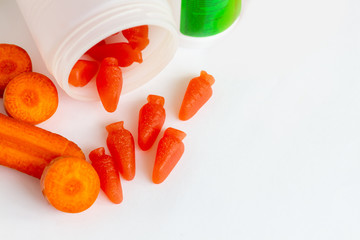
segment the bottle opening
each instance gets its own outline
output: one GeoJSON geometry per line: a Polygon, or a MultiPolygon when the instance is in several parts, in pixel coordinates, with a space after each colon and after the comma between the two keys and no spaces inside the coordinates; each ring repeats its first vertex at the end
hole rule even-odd
{"type": "MultiPolygon", "coordinates": [[[[120,67],[123,75],[123,83],[122,94],[125,94],[134,90],[147,82],[163,69],[173,56],[177,47],[172,34],[167,30],[162,27],[155,25],[148,25],[148,35],[149,43],[141,52],[142,58],[142,62],[133,62],[130,66],[120,67]]],[[[64,86],[64,90],[68,92],[69,95],[75,98],[85,100],[97,100],[99,99],[96,86],[96,74],[89,83],[82,87],[75,87],[68,83],[64,86]]],[[[101,44],[128,43],[128,41],[120,31],[112,34],[108,37],[101,40],[101,44]]],[[[86,50],[80,58],[75,61],[80,60],[97,61],[89,55],[86,50]]]]}

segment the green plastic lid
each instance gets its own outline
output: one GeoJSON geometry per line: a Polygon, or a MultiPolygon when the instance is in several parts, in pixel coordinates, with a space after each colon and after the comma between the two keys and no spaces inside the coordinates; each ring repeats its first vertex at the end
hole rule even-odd
{"type": "Polygon", "coordinates": [[[191,37],[206,37],[213,36],[222,32],[229,28],[236,20],[239,16],[241,8],[241,0],[182,0],[181,3],[180,28],[180,31],[183,35],[191,37]]]}

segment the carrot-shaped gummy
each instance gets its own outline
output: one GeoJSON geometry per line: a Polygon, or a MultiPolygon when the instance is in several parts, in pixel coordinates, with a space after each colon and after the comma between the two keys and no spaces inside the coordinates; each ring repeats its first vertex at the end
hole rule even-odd
{"type": "Polygon", "coordinates": [[[91,151],[89,155],[92,165],[98,174],[99,175],[101,188],[107,196],[112,203],[118,204],[122,202],[123,196],[119,173],[116,168],[113,159],[110,155],[106,155],[104,147],[100,147],[91,151]]]}
{"type": "Polygon", "coordinates": [[[110,112],[114,112],[117,108],[122,88],[123,81],[122,74],[121,70],[118,65],[118,61],[114,58],[109,57],[104,59],[101,64],[99,72],[96,79],[96,83],[99,96],[101,100],[102,104],[106,111],[110,112]]]}
{"type": "Polygon", "coordinates": [[[98,61],[102,61],[104,58],[111,57],[116,58],[118,61],[118,65],[121,67],[127,67],[131,65],[131,64],[135,62],[142,63],[142,56],[141,51],[137,49],[133,49],[131,45],[129,43],[121,42],[119,43],[106,44],[100,45],[96,45],[90,49],[87,53],[89,55],[93,58],[98,61]]]}
{"type": "Polygon", "coordinates": [[[24,72],[32,72],[32,63],[30,58],[27,52],[22,48],[16,45],[11,44],[7,44],[3,43],[5,44],[0,44],[0,97],[2,97],[4,92],[5,88],[10,81],[12,79],[18,75],[24,72]]]}
{"type": "Polygon", "coordinates": [[[39,179],[44,169],[51,161],[53,159],[60,156],[71,156],[84,159],[86,158],[81,150],[76,144],[61,136],[30,124],[0,114],[0,165],[6,166],[35,177],[39,179]]]}
{"type": "Polygon", "coordinates": [[[194,116],[205,103],[209,100],[212,95],[212,90],[211,86],[214,84],[215,80],[213,76],[208,74],[202,70],[200,76],[194,78],[190,81],[184,96],[181,107],[179,113],[179,120],[187,120],[194,116]]]}
{"type": "Polygon", "coordinates": [[[164,136],[160,139],[157,150],[154,166],[153,170],[152,181],[157,184],[162,183],[166,179],[180,159],[184,151],[184,145],[182,141],[186,136],[185,133],[177,129],[171,128],[167,128],[164,133],[164,136]]]}
{"type": "Polygon", "coordinates": [[[120,121],[121,122],[116,122],[106,126],[106,130],[108,131],[107,144],[109,151],[115,162],[122,176],[127,180],[132,180],[135,175],[135,153],[134,140],[132,134],[123,126],[124,122],[120,121]]]}
{"type": "Polygon", "coordinates": [[[135,49],[137,49],[141,50],[145,49],[148,44],[149,44],[148,33],[149,30],[148,25],[143,25],[139,26],[123,30],[122,33],[127,40],[128,40],[130,45],[135,49]]]}
{"type": "Polygon", "coordinates": [[[58,105],[58,93],[56,88],[52,81],[49,78],[42,74],[33,72],[27,72],[19,75],[12,79],[7,86],[4,93],[4,106],[7,113],[14,118],[33,124],[38,124],[48,119],[56,112],[58,105]]]}
{"type": "Polygon", "coordinates": [[[72,86],[78,87],[82,87],[88,84],[95,75],[97,72],[99,67],[98,63],[94,61],[82,60],[78,60],[71,70],[68,81],[72,86]]]}
{"type": "Polygon", "coordinates": [[[69,157],[64,156],[54,159],[45,169],[41,177],[41,181],[40,182],[43,194],[50,204],[60,211],[71,213],[77,213],[85,210],[92,206],[98,196],[100,189],[100,183],[99,176],[90,163],[81,158],[69,157]]]}
{"type": "Polygon", "coordinates": [[[139,147],[143,150],[147,150],[151,148],[155,141],[163,125],[165,120],[166,114],[165,110],[163,106],[165,101],[162,96],[153,95],[149,95],[147,98],[148,103],[147,103],[141,108],[139,112],[138,135],[138,141],[139,147]]]}

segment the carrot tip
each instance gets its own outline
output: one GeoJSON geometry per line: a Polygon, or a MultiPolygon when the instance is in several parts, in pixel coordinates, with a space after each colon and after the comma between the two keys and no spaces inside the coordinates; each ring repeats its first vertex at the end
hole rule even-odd
{"type": "MultiPolygon", "coordinates": [[[[143,61],[142,54],[140,50],[138,53],[139,54],[137,54],[135,59],[134,60],[135,62],[142,63],[143,61]]],[[[137,49],[134,51],[139,51],[137,49]]]]}
{"type": "Polygon", "coordinates": [[[189,120],[192,116],[190,116],[180,113],[178,117],[179,117],[180,120],[185,121],[189,120]]]}
{"type": "Polygon", "coordinates": [[[94,61],[82,60],[78,60],[74,65],[69,75],[68,82],[71,85],[75,87],[82,87],[86,85],[91,81],[98,71],[99,65],[98,63],[94,61]]]}
{"type": "Polygon", "coordinates": [[[160,178],[153,175],[152,179],[153,183],[157,184],[161,184],[165,179],[160,179],[160,178]]]}

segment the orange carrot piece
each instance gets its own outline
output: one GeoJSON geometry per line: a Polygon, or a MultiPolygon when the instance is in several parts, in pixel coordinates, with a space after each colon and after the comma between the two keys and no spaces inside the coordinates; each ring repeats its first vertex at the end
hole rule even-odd
{"type": "Polygon", "coordinates": [[[135,151],[134,140],[132,134],[123,126],[124,122],[120,121],[106,126],[106,130],[108,131],[107,144],[109,150],[122,176],[127,180],[132,180],[135,175],[135,151]]]}
{"type": "Polygon", "coordinates": [[[59,156],[51,152],[43,151],[39,148],[35,146],[35,147],[29,144],[24,144],[18,143],[12,139],[0,135],[0,164],[38,178],[40,178],[42,173],[44,169],[52,159],[59,156]]]}
{"type": "Polygon", "coordinates": [[[149,29],[148,25],[142,25],[140,26],[139,26],[123,30],[122,33],[127,40],[128,40],[130,45],[135,49],[144,50],[149,43],[148,35],[149,29]]]}
{"type": "Polygon", "coordinates": [[[98,174],[100,178],[101,189],[102,189],[109,199],[111,201],[116,204],[120,204],[123,200],[123,196],[120,178],[113,159],[110,155],[106,155],[104,147],[100,147],[91,151],[89,155],[92,165],[98,174]]]}
{"type": "Polygon", "coordinates": [[[186,136],[185,132],[172,128],[167,128],[164,133],[164,136],[160,139],[157,150],[156,157],[153,170],[152,181],[157,184],[162,183],[166,179],[180,159],[184,151],[184,145],[182,141],[186,136]]]}
{"type": "Polygon", "coordinates": [[[122,88],[123,81],[122,76],[122,72],[118,65],[118,61],[114,58],[108,57],[103,60],[100,66],[100,69],[96,79],[96,83],[99,96],[103,106],[107,112],[114,112],[117,108],[122,88]]]}
{"type": "Polygon", "coordinates": [[[149,95],[147,98],[148,102],[141,108],[139,112],[138,135],[138,143],[140,148],[145,151],[151,148],[155,141],[165,121],[166,115],[165,111],[164,106],[165,99],[161,96],[153,95],[149,95]]]}
{"type": "Polygon", "coordinates": [[[52,159],[63,155],[76,157],[86,159],[80,148],[74,143],[59,135],[21,121],[0,114],[0,164],[17,170],[40,179],[40,177],[45,167],[49,164],[52,159]]]}
{"type": "Polygon", "coordinates": [[[119,43],[106,44],[100,45],[96,45],[90,49],[87,53],[89,55],[93,58],[98,61],[103,61],[104,58],[111,57],[116,58],[118,61],[118,65],[121,67],[127,67],[134,63],[135,62],[142,63],[143,60],[142,57],[141,51],[137,49],[133,49],[131,45],[129,43],[121,42],[119,43]]]}
{"type": "Polygon", "coordinates": [[[10,81],[12,79],[18,75],[24,72],[32,72],[32,63],[30,58],[27,52],[22,48],[16,45],[10,44],[0,44],[0,97],[2,97],[6,86],[10,81]]]}
{"type": "Polygon", "coordinates": [[[68,82],[73,86],[78,87],[82,87],[86,85],[90,82],[97,72],[99,67],[98,63],[94,61],[80,60],[79,59],[73,67],[70,73],[68,82]]]}
{"type": "Polygon", "coordinates": [[[69,213],[79,213],[89,208],[94,203],[98,196],[100,189],[100,183],[99,176],[90,163],[81,158],[69,157],[64,157],[55,158],[45,169],[41,177],[41,186],[42,192],[45,197],[52,206],[61,211],[69,213]]]}
{"type": "Polygon", "coordinates": [[[7,86],[4,93],[4,106],[7,113],[14,118],[33,124],[38,124],[50,118],[55,113],[58,106],[58,93],[56,88],[52,81],[47,77],[39,73],[31,72],[23,73],[15,77],[7,86]]]}
{"type": "Polygon", "coordinates": [[[211,86],[214,84],[215,80],[213,76],[208,74],[202,70],[200,76],[194,78],[190,81],[185,94],[183,100],[179,113],[179,119],[184,121],[189,119],[193,117],[200,109],[210,98],[212,95],[212,90],[211,86]]]}

